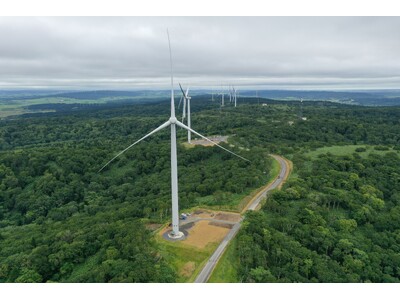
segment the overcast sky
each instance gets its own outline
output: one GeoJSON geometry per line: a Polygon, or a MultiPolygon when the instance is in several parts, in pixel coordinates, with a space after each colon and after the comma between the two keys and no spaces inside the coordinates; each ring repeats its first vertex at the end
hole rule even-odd
{"type": "Polygon", "coordinates": [[[52,18],[31,17],[27,18],[0,17],[0,89],[24,88],[107,89],[167,88],[169,83],[169,58],[166,28],[170,31],[175,81],[199,87],[233,84],[237,86],[280,89],[335,89],[339,88],[356,89],[400,88],[400,17],[389,18],[349,17],[330,18],[314,17],[231,17],[179,18],[161,17],[69,18],[62,17],[52,18]]]}

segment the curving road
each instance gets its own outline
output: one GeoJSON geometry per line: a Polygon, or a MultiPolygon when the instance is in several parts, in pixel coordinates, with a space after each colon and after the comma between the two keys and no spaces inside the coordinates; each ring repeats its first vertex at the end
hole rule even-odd
{"type": "MultiPolygon", "coordinates": [[[[206,283],[210,276],[218,261],[222,255],[230,241],[235,237],[241,226],[242,220],[240,222],[236,223],[226,236],[221,242],[197,277],[194,282],[197,283],[206,283]]],[[[279,175],[275,180],[256,196],[252,203],[248,206],[247,210],[256,210],[259,205],[260,201],[265,198],[268,192],[280,186],[286,178],[288,174],[289,170],[285,161],[282,157],[276,155],[272,155],[280,164],[281,169],[279,175]]]]}

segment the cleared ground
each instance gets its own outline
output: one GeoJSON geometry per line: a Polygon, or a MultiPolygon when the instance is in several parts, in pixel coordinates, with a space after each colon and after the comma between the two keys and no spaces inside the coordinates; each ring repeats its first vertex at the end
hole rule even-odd
{"type": "Polygon", "coordinates": [[[195,210],[188,218],[186,222],[190,222],[199,219],[212,219],[224,221],[236,222],[240,221],[240,214],[236,213],[226,212],[222,212],[210,210],[195,210]]]}
{"type": "Polygon", "coordinates": [[[234,223],[241,219],[241,214],[229,213],[202,209],[198,209],[191,212],[187,220],[181,220],[181,228],[187,231],[188,235],[186,240],[173,242],[164,240],[162,236],[165,232],[171,230],[171,227],[167,226],[160,230],[156,234],[156,238],[164,257],[174,266],[178,275],[178,282],[192,282],[197,275],[203,265],[230,230],[234,223]]]}
{"type": "Polygon", "coordinates": [[[233,213],[222,212],[218,212],[215,216],[216,221],[217,220],[221,220],[235,222],[239,222],[241,217],[240,216],[239,214],[233,213]]]}
{"type": "MultiPolygon", "coordinates": [[[[210,136],[212,137],[207,137],[213,142],[218,144],[222,142],[227,142],[228,136],[210,136]]],[[[213,146],[214,144],[206,140],[202,139],[194,139],[193,141],[192,139],[192,144],[197,145],[209,146],[213,146]]]]}
{"type": "Polygon", "coordinates": [[[203,220],[195,223],[195,225],[188,230],[189,235],[188,235],[187,239],[181,242],[183,244],[194,246],[198,248],[203,249],[210,243],[219,243],[225,236],[229,232],[230,228],[225,228],[220,226],[212,225],[210,221],[203,220]]]}
{"type": "MultiPolygon", "coordinates": [[[[173,243],[180,244],[196,247],[196,248],[203,249],[209,244],[218,243],[223,239],[235,223],[239,222],[241,218],[240,214],[224,212],[217,212],[209,210],[196,210],[185,220],[180,220],[180,227],[188,232],[188,235],[186,239],[182,241],[177,241],[173,243]]],[[[170,226],[169,225],[158,233],[161,237],[166,231],[172,230],[170,226]]]]}
{"type": "Polygon", "coordinates": [[[200,145],[208,147],[209,146],[215,146],[215,142],[217,144],[221,143],[222,142],[227,142],[229,136],[210,136],[209,139],[214,142],[213,144],[207,140],[203,139],[193,138],[190,145],[188,142],[183,143],[183,144],[186,148],[190,148],[195,146],[196,145],[200,145]]]}

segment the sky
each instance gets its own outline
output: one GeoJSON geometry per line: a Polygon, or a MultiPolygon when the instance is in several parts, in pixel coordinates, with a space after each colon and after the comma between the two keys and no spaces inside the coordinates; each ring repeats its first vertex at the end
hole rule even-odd
{"type": "Polygon", "coordinates": [[[204,88],[234,85],[243,88],[272,89],[400,89],[400,17],[151,17],[0,17],[0,89],[32,89],[36,88],[55,89],[112,89],[119,90],[142,89],[165,89],[170,85],[170,74],[167,29],[169,29],[172,50],[174,81],[196,88],[204,88]]]}

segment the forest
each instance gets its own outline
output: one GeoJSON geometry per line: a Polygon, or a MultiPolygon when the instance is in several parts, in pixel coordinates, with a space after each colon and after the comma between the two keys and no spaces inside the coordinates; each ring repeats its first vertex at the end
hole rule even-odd
{"type": "MultiPolygon", "coordinates": [[[[268,153],[284,155],[294,162],[295,173],[282,190],[271,195],[262,210],[246,216],[246,225],[239,233],[236,253],[240,259],[240,281],[253,282],[391,282],[399,280],[399,202],[400,188],[399,183],[400,107],[362,107],[315,101],[309,102],[279,101],[264,99],[244,98],[238,107],[227,106],[222,109],[207,96],[192,97],[192,127],[206,135],[230,135],[226,146],[250,160],[251,164],[240,160],[214,147],[185,147],[186,132],[178,129],[178,166],[180,209],[201,206],[233,209],[233,200],[263,185],[268,177],[272,163],[268,153]],[[362,156],[363,149],[351,156],[321,155],[312,160],[307,153],[321,147],[334,145],[359,145],[361,150],[367,145],[390,150],[391,154],[362,156]]],[[[25,114],[0,121],[0,282],[173,282],[177,272],[160,253],[150,225],[168,223],[170,219],[169,131],[160,132],[134,147],[102,172],[97,171],[114,155],[165,121],[169,114],[168,99],[147,103],[121,103],[115,106],[97,105],[40,114],[25,114]]]]}
{"type": "Polygon", "coordinates": [[[366,159],[356,153],[351,156],[338,156],[330,154],[321,155],[310,163],[301,155],[294,155],[293,160],[298,172],[298,177],[290,179],[282,191],[273,192],[261,211],[248,215],[247,222],[238,238],[237,254],[240,261],[239,275],[242,281],[249,282],[400,282],[400,242],[400,157],[396,152],[383,155],[370,154],[366,159]]]}

